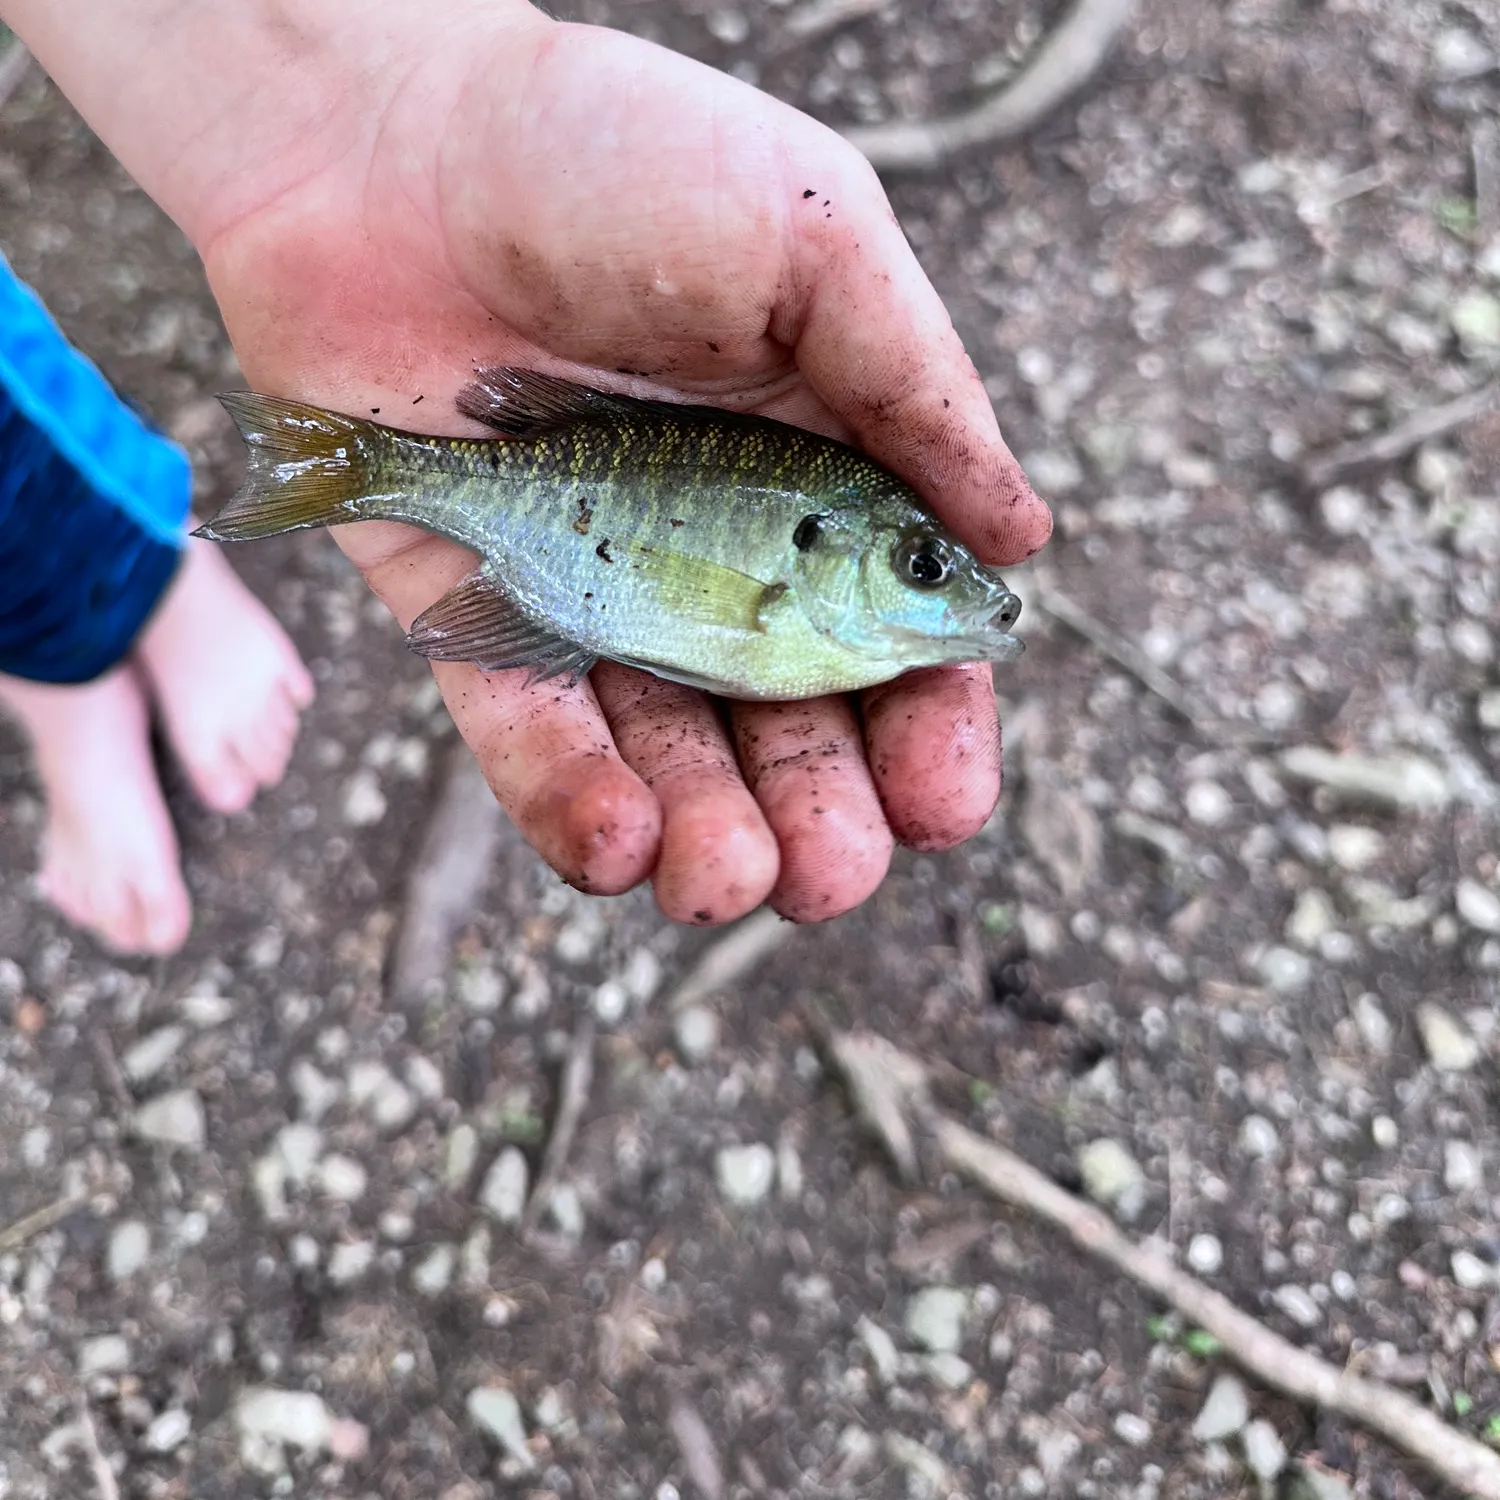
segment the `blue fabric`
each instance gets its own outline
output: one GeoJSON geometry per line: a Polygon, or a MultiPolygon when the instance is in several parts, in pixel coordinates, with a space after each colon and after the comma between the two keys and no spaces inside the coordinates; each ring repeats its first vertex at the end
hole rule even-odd
{"type": "Polygon", "coordinates": [[[0,259],[0,672],[52,683],[79,683],[93,678],[123,659],[169,583],[181,556],[191,495],[190,465],[182,450],[149,427],[118,398],[98,370],[69,344],[41,304],[0,259]]]}

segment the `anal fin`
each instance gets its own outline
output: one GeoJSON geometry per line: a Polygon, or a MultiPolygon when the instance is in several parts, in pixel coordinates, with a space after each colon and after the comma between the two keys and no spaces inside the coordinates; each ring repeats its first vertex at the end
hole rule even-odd
{"type": "Polygon", "coordinates": [[[586,674],[597,658],[589,649],[560,636],[525,614],[482,567],[466,577],[416,618],[407,636],[408,649],[433,661],[471,662],[487,672],[531,667],[531,684],[569,672],[574,682],[586,674]]]}

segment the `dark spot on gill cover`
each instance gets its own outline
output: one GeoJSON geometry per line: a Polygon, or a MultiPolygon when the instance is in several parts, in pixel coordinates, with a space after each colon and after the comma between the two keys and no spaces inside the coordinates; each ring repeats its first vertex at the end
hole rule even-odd
{"type": "Polygon", "coordinates": [[[595,550],[598,557],[603,561],[611,564],[614,560],[610,555],[608,550],[611,539],[605,537],[598,545],[595,550]]]}

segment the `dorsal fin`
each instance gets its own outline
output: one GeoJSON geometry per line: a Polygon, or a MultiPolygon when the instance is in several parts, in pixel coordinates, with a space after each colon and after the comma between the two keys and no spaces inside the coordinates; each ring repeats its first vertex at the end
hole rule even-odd
{"type": "Polygon", "coordinates": [[[586,420],[608,417],[638,418],[648,414],[668,417],[683,422],[713,421],[727,424],[772,427],[785,426],[767,418],[732,412],[718,407],[637,398],[604,392],[560,377],[518,367],[498,366],[476,369],[474,380],[461,389],[455,401],[460,412],[509,436],[526,439],[586,420]]]}

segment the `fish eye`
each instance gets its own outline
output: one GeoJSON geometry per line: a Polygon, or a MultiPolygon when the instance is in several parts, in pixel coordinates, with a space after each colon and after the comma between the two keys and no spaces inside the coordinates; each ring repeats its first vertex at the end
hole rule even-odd
{"type": "Polygon", "coordinates": [[[951,549],[942,538],[926,533],[918,533],[902,539],[892,553],[892,565],[897,575],[904,583],[919,589],[934,589],[942,586],[952,577],[955,567],[955,560],[951,549]]]}
{"type": "Polygon", "coordinates": [[[1009,629],[1018,619],[1022,609],[1021,600],[1015,596],[1011,594],[1000,607],[993,618],[995,624],[1004,629],[1009,629]]]}
{"type": "Polygon", "coordinates": [[[793,545],[800,551],[808,551],[820,537],[824,517],[817,514],[810,514],[799,522],[793,534],[793,545]]]}

